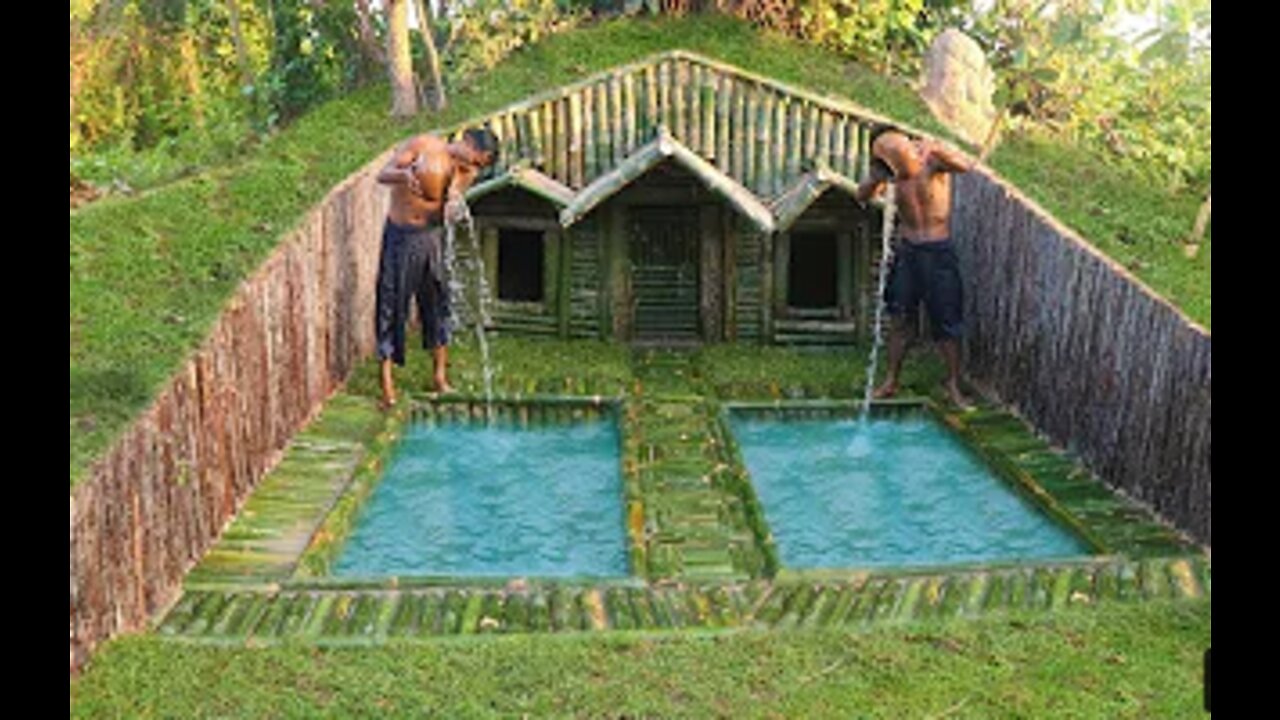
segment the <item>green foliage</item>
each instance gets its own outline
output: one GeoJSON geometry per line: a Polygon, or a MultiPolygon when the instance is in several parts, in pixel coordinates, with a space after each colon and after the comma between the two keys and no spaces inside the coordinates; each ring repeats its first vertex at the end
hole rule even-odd
{"type": "Polygon", "coordinates": [[[275,28],[271,70],[266,77],[266,95],[275,114],[268,124],[274,125],[276,121],[287,121],[322,102],[352,89],[372,75],[360,51],[356,11],[353,2],[315,3],[308,0],[271,0],[275,28]]]}
{"type": "MultiPolygon", "coordinates": [[[[250,108],[241,87],[241,68],[230,34],[230,17],[225,0],[191,0],[150,3],[139,0],[100,1],[84,0],[72,4],[70,61],[77,108],[71,123],[71,151],[100,147],[152,148],[169,139],[192,133],[198,134],[228,119],[246,119],[250,108]]],[[[268,32],[266,14],[252,3],[241,3],[241,24],[248,46],[249,72],[264,69],[268,57],[264,42],[268,32]]]]}
{"type": "Polygon", "coordinates": [[[536,42],[547,35],[575,26],[588,16],[579,3],[562,0],[476,0],[470,3],[450,4],[444,23],[448,39],[443,52],[450,79],[456,83],[464,83],[477,74],[491,69],[516,50],[536,42]]]}
{"type": "Polygon", "coordinates": [[[967,717],[1050,717],[1113,718],[1198,717],[1202,715],[1201,659],[1212,638],[1210,601],[1178,603],[1111,604],[1044,617],[1019,612],[967,622],[932,622],[870,630],[743,632],[649,636],[603,635],[527,635],[369,648],[324,649],[302,646],[262,649],[199,647],[146,635],[114,641],[101,652],[83,678],[70,681],[71,717],[319,717],[414,716],[426,708],[442,717],[967,717]]]}
{"type": "Polygon", "coordinates": [[[997,104],[1024,118],[1022,125],[1031,134],[1048,134],[1094,149],[1098,156],[1137,173],[1153,184],[1175,191],[1205,192],[1211,172],[1211,59],[1208,44],[1211,20],[1208,0],[1174,0],[1161,4],[1162,14],[1158,26],[1134,41],[1119,34],[1120,11],[1147,12],[1148,0],[1135,0],[1122,6],[1113,0],[1070,0],[1054,1],[997,0],[988,13],[975,13],[959,23],[985,47],[1001,85],[997,104]]]}
{"type": "Polygon", "coordinates": [[[933,32],[927,19],[927,0],[807,0],[800,5],[800,26],[802,36],[842,52],[862,63],[887,74],[913,75],[919,71],[921,57],[932,38],[933,32]]]}

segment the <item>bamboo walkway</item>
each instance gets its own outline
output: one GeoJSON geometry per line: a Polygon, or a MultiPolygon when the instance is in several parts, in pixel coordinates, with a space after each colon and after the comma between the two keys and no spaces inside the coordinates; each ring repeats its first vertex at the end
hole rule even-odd
{"type": "Polygon", "coordinates": [[[346,591],[293,590],[271,593],[226,590],[188,592],[159,628],[159,635],[201,643],[259,646],[301,641],[323,645],[367,645],[455,636],[531,633],[768,630],[799,628],[852,629],[877,625],[970,618],[1014,610],[1049,612],[1099,603],[1184,600],[1206,597],[1211,593],[1211,568],[1203,558],[1108,562],[936,575],[873,574],[840,582],[753,582],[641,587],[626,586],[507,588],[440,588],[346,591]]]}
{"type": "Polygon", "coordinates": [[[652,534],[648,548],[647,575],[652,580],[749,579],[776,565],[749,523],[750,509],[758,506],[749,483],[737,483],[717,427],[718,405],[706,397],[692,354],[666,350],[637,351],[633,364],[639,390],[628,414],[627,451],[639,481],[652,534]]]}

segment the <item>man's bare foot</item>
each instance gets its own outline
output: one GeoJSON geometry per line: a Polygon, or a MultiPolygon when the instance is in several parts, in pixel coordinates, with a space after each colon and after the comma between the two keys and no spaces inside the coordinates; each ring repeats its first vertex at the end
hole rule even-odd
{"type": "Polygon", "coordinates": [[[384,395],[380,402],[380,407],[382,411],[389,412],[395,409],[398,405],[398,399],[394,396],[386,396],[384,395]]]}
{"type": "Polygon", "coordinates": [[[454,388],[448,383],[447,379],[441,378],[436,378],[434,382],[434,391],[438,394],[450,394],[454,392],[454,388]]]}
{"type": "Polygon", "coordinates": [[[898,391],[898,387],[896,382],[889,381],[884,383],[874,391],[873,398],[877,400],[891,399],[897,395],[898,391]]]}

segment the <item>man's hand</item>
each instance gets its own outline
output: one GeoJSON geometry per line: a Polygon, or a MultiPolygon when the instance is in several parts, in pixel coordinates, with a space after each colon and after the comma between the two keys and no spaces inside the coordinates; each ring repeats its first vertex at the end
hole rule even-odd
{"type": "Polygon", "coordinates": [[[423,196],[423,189],[419,178],[425,167],[425,159],[422,155],[418,155],[406,170],[406,184],[409,191],[416,195],[423,196]]]}
{"type": "Polygon", "coordinates": [[[944,171],[961,173],[970,171],[977,164],[977,160],[934,140],[928,139],[921,139],[918,144],[918,148],[924,163],[944,171]]]}

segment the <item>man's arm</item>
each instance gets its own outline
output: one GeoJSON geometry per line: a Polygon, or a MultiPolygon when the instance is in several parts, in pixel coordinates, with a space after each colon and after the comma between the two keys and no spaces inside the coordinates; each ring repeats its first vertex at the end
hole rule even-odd
{"type": "Polygon", "coordinates": [[[877,158],[871,162],[871,169],[869,177],[860,184],[855,193],[855,199],[860,203],[864,204],[877,195],[883,190],[884,186],[894,176],[885,162],[877,158]]]}
{"type": "Polygon", "coordinates": [[[927,140],[923,146],[926,153],[926,161],[931,168],[939,171],[955,173],[967,173],[977,166],[977,160],[939,143],[927,140]]]}
{"type": "Polygon", "coordinates": [[[417,175],[417,165],[421,156],[420,149],[420,140],[416,138],[407,142],[397,149],[391,158],[377,176],[377,183],[389,185],[408,185],[410,190],[416,193],[421,193],[419,181],[417,175]]]}
{"type": "Polygon", "coordinates": [[[464,200],[466,193],[474,183],[479,174],[477,170],[469,167],[465,168],[455,166],[447,192],[447,197],[450,201],[455,200],[464,200]]]}

